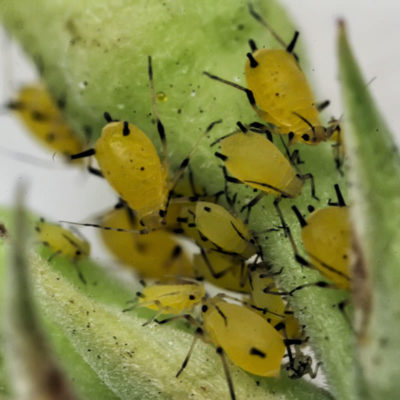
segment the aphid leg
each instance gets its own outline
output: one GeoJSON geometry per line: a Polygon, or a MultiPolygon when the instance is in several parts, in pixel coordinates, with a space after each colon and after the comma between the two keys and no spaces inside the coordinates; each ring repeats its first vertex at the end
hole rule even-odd
{"type": "Polygon", "coordinates": [[[86,285],[87,283],[87,281],[82,272],[77,262],[75,260],[74,265],[76,269],[77,274],[82,283],[86,285]]]}
{"type": "Polygon", "coordinates": [[[312,287],[324,288],[328,288],[337,289],[337,286],[334,284],[329,283],[325,281],[317,281],[315,282],[309,283],[297,286],[297,287],[289,291],[288,294],[291,296],[296,292],[305,288],[312,287]]]}
{"type": "Polygon", "coordinates": [[[213,129],[215,125],[222,123],[222,120],[216,120],[218,121],[213,121],[200,136],[199,138],[192,148],[189,154],[181,163],[177,171],[176,171],[171,183],[171,189],[169,190],[173,190],[185,171],[189,164],[191,158],[197,149],[199,145],[206,135],[213,129]]]}
{"type": "MultiPolygon", "coordinates": [[[[63,253],[59,250],[55,252],[48,258],[47,262],[49,263],[54,260],[54,259],[59,255],[63,253]]],[[[47,246],[48,244],[45,242],[43,242],[41,243],[47,246]]]]}
{"type": "Polygon", "coordinates": [[[96,224],[88,223],[81,223],[70,221],[61,220],[60,223],[65,223],[67,224],[80,226],[87,227],[91,227],[106,230],[118,232],[122,232],[138,234],[147,234],[154,230],[142,229],[131,229],[115,228],[108,226],[96,224]]]}
{"type": "Polygon", "coordinates": [[[220,356],[224,371],[227,381],[229,389],[231,400],[236,400],[236,396],[234,390],[233,383],[229,370],[224,351],[221,347],[217,347],[216,351],[219,356],[220,356]]]}
{"type": "Polygon", "coordinates": [[[90,166],[87,167],[88,172],[98,177],[103,178],[104,178],[104,176],[100,169],[95,168],[90,166]]]}
{"type": "Polygon", "coordinates": [[[248,128],[251,132],[265,134],[268,140],[272,142],[273,144],[273,138],[272,134],[271,129],[270,127],[264,124],[262,124],[258,122],[253,122],[248,125],[248,128]]]}
{"type": "Polygon", "coordinates": [[[303,180],[303,181],[308,180],[310,180],[311,190],[311,196],[315,199],[319,201],[320,199],[316,196],[315,187],[315,183],[314,179],[313,174],[309,173],[303,175],[299,175],[299,178],[303,180]]]}
{"type": "Polygon", "coordinates": [[[199,246],[200,248],[201,255],[208,269],[213,277],[213,278],[218,279],[222,277],[232,270],[235,267],[233,266],[229,267],[219,272],[216,272],[213,267],[205,251],[202,247],[199,246]]]}
{"type": "Polygon", "coordinates": [[[253,207],[266,195],[262,192],[260,192],[260,193],[247,203],[248,204],[243,205],[240,211],[243,212],[246,208],[247,210],[247,214],[245,219],[244,222],[247,225],[249,221],[251,212],[253,207]]]}
{"type": "MultiPolygon", "coordinates": [[[[294,150],[291,154],[288,147],[284,141],[284,140],[281,134],[280,137],[279,135],[280,139],[290,163],[295,168],[298,173],[300,173],[299,169],[296,165],[301,164],[305,163],[300,159],[300,154],[298,149],[294,150]]],[[[289,140],[289,146],[290,144],[290,138],[289,140]]]]}
{"type": "Polygon", "coordinates": [[[281,222],[283,228],[286,235],[289,239],[293,250],[294,251],[295,259],[300,265],[308,267],[310,266],[310,263],[306,260],[299,254],[297,246],[295,242],[289,226],[286,223],[284,219],[283,214],[279,206],[279,204],[282,198],[276,198],[273,204],[277,212],[281,222]]]}
{"type": "Polygon", "coordinates": [[[295,31],[292,39],[290,43],[287,45],[286,50],[289,53],[293,54],[296,58],[298,61],[298,58],[296,54],[293,51],[297,42],[299,36],[299,32],[297,31],[295,31]]]}
{"type": "Polygon", "coordinates": [[[196,343],[200,336],[201,335],[203,335],[203,332],[201,328],[197,328],[195,334],[188,352],[180,368],[176,374],[176,378],[178,378],[183,371],[187,365],[189,361],[194,348],[196,343]]]}
{"type": "Polygon", "coordinates": [[[90,157],[96,154],[95,149],[91,148],[93,149],[89,149],[77,154],[71,155],[70,154],[70,159],[73,160],[81,158],[90,157]]]}
{"type": "Polygon", "coordinates": [[[321,112],[325,109],[330,105],[330,100],[325,100],[325,101],[318,103],[315,105],[317,110],[319,111],[317,112],[321,112]]]}
{"type": "Polygon", "coordinates": [[[337,197],[337,202],[332,202],[330,198],[328,201],[328,205],[330,206],[334,206],[345,207],[346,205],[345,201],[341,192],[340,188],[338,184],[335,184],[334,187],[337,197]]]}
{"type": "Polygon", "coordinates": [[[167,157],[167,143],[165,133],[165,129],[160,119],[156,102],[156,96],[154,86],[153,71],[152,64],[152,60],[151,56],[148,56],[148,75],[150,87],[152,107],[153,115],[156,120],[157,128],[158,132],[162,145],[162,163],[165,164],[167,157]]]}
{"type": "MultiPolygon", "coordinates": [[[[224,177],[224,189],[225,197],[227,201],[230,208],[232,209],[234,204],[233,198],[230,197],[229,192],[228,183],[242,184],[242,182],[236,178],[229,176],[227,170],[225,166],[223,166],[222,169],[224,177]]],[[[226,161],[227,157],[219,153],[214,153],[217,157],[223,159],[219,156],[224,156],[226,161]]]]}

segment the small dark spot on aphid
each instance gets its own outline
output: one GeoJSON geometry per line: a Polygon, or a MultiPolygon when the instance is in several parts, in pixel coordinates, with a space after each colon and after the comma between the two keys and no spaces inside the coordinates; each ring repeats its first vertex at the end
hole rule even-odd
{"type": "Polygon", "coordinates": [[[211,212],[211,208],[207,206],[205,206],[204,209],[206,212],[211,212]]]}
{"type": "Polygon", "coordinates": [[[188,226],[190,228],[195,228],[196,226],[196,224],[194,223],[189,223],[188,226]]]}
{"type": "Polygon", "coordinates": [[[50,143],[54,141],[55,139],[55,134],[53,133],[48,133],[46,136],[46,141],[50,143]]]}
{"type": "Polygon", "coordinates": [[[275,92],[275,96],[278,97],[281,95],[277,92],[276,94],[275,92]]]}
{"type": "Polygon", "coordinates": [[[259,357],[262,358],[266,358],[266,353],[265,353],[262,351],[254,347],[252,347],[249,352],[250,355],[254,355],[259,357]]]}
{"type": "Polygon", "coordinates": [[[145,169],[146,168],[142,166],[140,169],[140,171],[144,171],[145,169]]]}
{"type": "Polygon", "coordinates": [[[189,296],[189,300],[195,300],[195,296],[191,294],[189,296]]]}

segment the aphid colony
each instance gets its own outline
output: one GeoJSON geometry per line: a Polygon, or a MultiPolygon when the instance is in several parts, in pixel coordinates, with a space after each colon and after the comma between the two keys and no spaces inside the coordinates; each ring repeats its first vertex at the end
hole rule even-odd
{"type": "MultiPolygon", "coordinates": [[[[278,376],[286,352],[287,361],[284,365],[290,377],[299,378],[307,374],[315,378],[319,364],[313,369],[311,358],[303,354],[300,348],[306,341],[303,330],[286,301],[297,291],[309,286],[349,288],[350,227],[347,207],[338,185],[333,186],[338,200],[313,211],[306,218],[296,206],[291,207],[301,226],[301,236],[307,259],[301,256],[279,206],[280,200],[299,197],[306,179],[310,180],[312,196],[318,201],[312,175],[301,173],[298,167],[299,155],[297,150],[291,154],[284,142],[285,134],[291,143],[300,142],[314,145],[334,138],[340,143],[340,127],[336,120],[325,127],[320,123],[319,112],[328,102],[317,106],[313,94],[299,65],[294,49],[298,36],[298,31],[285,50],[258,49],[251,39],[245,70],[247,88],[206,72],[207,76],[245,92],[252,107],[267,124],[238,122],[236,130],[215,140],[210,146],[221,146],[215,154],[221,161],[226,190],[213,194],[199,193],[189,166],[190,160],[198,145],[220,121],[211,122],[188,156],[182,160],[177,171],[172,173],[168,165],[166,131],[158,113],[153,78],[152,58],[148,57],[148,72],[155,122],[162,145],[161,160],[152,142],[144,132],[130,122],[113,120],[107,111],[104,115],[107,122],[94,148],[85,150],[62,120],[60,113],[42,87],[25,87],[9,106],[17,112],[31,130],[55,150],[69,155],[72,160],[95,156],[100,170],[88,165],[88,171],[106,179],[118,194],[118,204],[96,224],[77,224],[101,228],[103,242],[118,259],[135,268],[141,277],[157,279],[158,283],[147,286],[137,296],[136,303],[123,311],[131,311],[139,307],[146,307],[156,312],[150,322],[163,324],[180,318],[188,321],[195,329],[193,344],[176,377],[184,372],[197,338],[212,343],[221,359],[232,400],[236,397],[226,358],[247,372],[264,377],[278,376]],[[274,204],[282,225],[272,228],[286,232],[294,249],[294,257],[300,265],[316,269],[332,283],[323,280],[294,288],[289,292],[279,292],[272,279],[281,272],[274,271],[264,258],[256,237],[247,227],[251,210],[267,194],[275,197],[274,204]],[[244,223],[235,213],[235,199],[228,196],[227,183],[246,184],[260,193],[244,207],[248,212],[244,223]],[[212,297],[207,294],[203,279],[225,289],[237,292],[239,297],[221,294],[212,297]],[[191,258],[181,244],[181,237],[198,245],[198,252],[191,258]],[[279,134],[288,157],[284,156],[273,142],[273,134],[279,134]],[[225,197],[229,210],[215,202],[221,197],[225,197]],[[201,313],[194,312],[198,305],[201,313]]],[[[37,240],[51,248],[54,254],[69,258],[76,266],[81,259],[89,255],[89,244],[71,231],[42,220],[36,224],[37,240]]],[[[252,16],[271,30],[266,21],[250,6],[252,16]]],[[[88,284],[77,266],[78,274],[84,284],[88,284]]],[[[336,159],[339,168],[343,160],[336,159]]]]}

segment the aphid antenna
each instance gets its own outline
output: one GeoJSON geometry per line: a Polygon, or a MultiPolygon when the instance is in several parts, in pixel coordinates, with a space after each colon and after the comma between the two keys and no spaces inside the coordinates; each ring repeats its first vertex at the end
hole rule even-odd
{"type": "Polygon", "coordinates": [[[156,97],[154,85],[153,71],[152,62],[152,57],[148,55],[148,75],[150,88],[152,108],[153,113],[155,120],[156,118],[157,129],[162,145],[162,162],[164,165],[167,161],[167,142],[165,134],[165,129],[163,124],[160,118],[156,101],[156,97]]]}
{"type": "Polygon", "coordinates": [[[248,9],[251,15],[269,31],[274,38],[282,47],[286,49],[286,51],[293,54],[297,61],[298,61],[298,57],[296,53],[293,52],[295,46],[299,35],[299,31],[295,31],[294,35],[290,43],[288,45],[280,36],[270,25],[261,15],[256,12],[252,4],[248,2],[248,9]]]}
{"type": "Polygon", "coordinates": [[[52,170],[53,168],[54,170],[61,169],[65,168],[58,166],[53,163],[43,159],[24,153],[20,152],[0,146],[0,154],[13,159],[19,161],[30,164],[35,166],[52,170]]]}
{"type": "Polygon", "coordinates": [[[89,227],[106,230],[118,232],[122,232],[138,234],[147,234],[155,230],[155,229],[150,230],[148,229],[143,229],[139,230],[131,229],[116,228],[108,226],[98,224],[86,223],[81,223],[70,221],[62,220],[58,221],[61,223],[65,223],[71,225],[81,226],[85,227],[89,227]]]}
{"type": "Polygon", "coordinates": [[[319,258],[308,252],[308,254],[310,257],[312,259],[318,262],[322,267],[331,272],[341,277],[350,282],[351,281],[350,277],[346,274],[340,271],[334,267],[330,265],[329,265],[321,260],[319,258]]]}

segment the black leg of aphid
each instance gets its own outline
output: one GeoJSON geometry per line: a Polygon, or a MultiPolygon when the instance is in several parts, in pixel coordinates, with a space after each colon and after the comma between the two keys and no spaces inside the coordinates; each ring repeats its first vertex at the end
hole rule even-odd
{"type": "Polygon", "coordinates": [[[154,316],[149,319],[144,323],[141,325],[144,327],[156,321],[158,317],[164,314],[165,312],[165,310],[159,310],[161,311],[157,312],[154,316]]]}
{"type": "Polygon", "coordinates": [[[227,381],[230,394],[231,400],[236,400],[236,396],[234,390],[233,383],[229,370],[225,356],[224,350],[220,347],[217,347],[217,353],[220,357],[222,362],[224,371],[227,381]]]}
{"type": "Polygon", "coordinates": [[[188,173],[189,183],[192,193],[192,195],[198,197],[196,196],[200,196],[199,195],[196,190],[194,179],[194,175],[191,167],[189,164],[188,169],[188,173]]]}
{"type": "Polygon", "coordinates": [[[155,320],[153,321],[160,325],[175,321],[183,319],[187,321],[198,329],[199,327],[201,330],[201,326],[200,323],[193,318],[190,314],[186,314],[182,315],[178,315],[167,318],[160,321],[161,320],[155,320]]]}
{"type": "Polygon", "coordinates": [[[275,207],[279,217],[281,221],[282,226],[286,235],[289,239],[293,250],[294,251],[295,259],[299,264],[303,266],[310,267],[310,263],[306,260],[299,254],[297,246],[294,240],[293,236],[289,227],[286,223],[284,219],[283,214],[279,206],[281,199],[282,198],[278,198],[274,200],[274,207],[275,207]]]}
{"type": "Polygon", "coordinates": [[[246,55],[249,60],[250,64],[251,69],[252,68],[256,68],[259,64],[253,56],[252,53],[247,53],[246,55]]]}
{"type": "Polygon", "coordinates": [[[104,178],[104,177],[103,173],[99,169],[91,167],[92,166],[88,166],[87,168],[88,172],[95,176],[102,178],[104,178]]]}
{"type": "Polygon", "coordinates": [[[209,124],[205,131],[203,132],[197,141],[192,148],[190,152],[186,158],[182,161],[177,171],[176,171],[171,183],[171,187],[170,191],[173,191],[178,182],[181,178],[186,169],[188,168],[190,160],[193,155],[201,142],[212,129],[218,124],[222,123],[222,120],[216,120],[209,124]]]}
{"type": "Polygon", "coordinates": [[[167,270],[173,267],[174,262],[180,259],[182,255],[182,247],[179,245],[175,245],[172,251],[168,260],[164,263],[163,267],[167,270]]]}
{"type": "Polygon", "coordinates": [[[333,284],[331,284],[325,281],[319,281],[315,282],[306,284],[300,285],[290,291],[288,294],[291,296],[296,292],[305,288],[311,287],[326,288],[330,288],[337,289],[337,286],[333,284]]]}
{"type": "MultiPolygon", "coordinates": [[[[295,46],[297,42],[299,36],[299,32],[297,31],[295,31],[294,35],[291,41],[286,48],[286,51],[289,53],[293,53],[295,46]]],[[[296,58],[296,55],[295,56],[296,58]]]]}
{"type": "Polygon", "coordinates": [[[77,273],[78,276],[82,283],[86,285],[87,283],[87,281],[82,272],[80,268],[77,263],[78,262],[74,262],[74,265],[76,269],[77,273]]]}
{"type": "Polygon", "coordinates": [[[162,144],[162,161],[165,162],[167,155],[167,144],[164,125],[162,123],[158,111],[156,101],[156,96],[154,86],[153,71],[152,64],[152,60],[151,56],[148,56],[148,75],[150,87],[152,107],[153,111],[153,115],[156,121],[158,133],[162,144]]]}
{"type": "MultiPolygon", "coordinates": [[[[176,377],[177,379],[186,367],[188,363],[194,348],[196,343],[198,339],[200,334],[202,334],[202,330],[201,333],[197,333],[197,330],[196,333],[193,339],[192,343],[186,356],[180,368],[176,374],[176,377]]],[[[199,330],[201,330],[201,328],[196,329],[199,330]]]]}
{"type": "Polygon", "coordinates": [[[213,278],[218,279],[222,277],[232,270],[235,267],[233,266],[229,267],[219,272],[216,272],[213,267],[205,251],[202,247],[199,246],[200,248],[201,255],[209,271],[213,277],[213,278]]]}
{"type": "Polygon", "coordinates": [[[298,220],[302,229],[303,228],[307,225],[307,223],[303,216],[296,206],[294,205],[291,207],[298,220]]]}
{"type": "Polygon", "coordinates": [[[342,194],[340,188],[338,184],[335,184],[334,186],[337,197],[337,202],[332,202],[330,198],[328,201],[328,205],[330,206],[334,206],[345,207],[346,205],[342,194]]]}
{"type": "Polygon", "coordinates": [[[312,379],[316,378],[317,375],[320,367],[322,364],[321,360],[319,363],[318,361],[314,371],[312,369],[310,365],[310,371],[309,369],[308,373],[311,378],[312,379]]]}
{"type": "Polygon", "coordinates": [[[244,219],[245,224],[248,224],[250,217],[250,216],[252,209],[265,195],[263,192],[261,192],[249,202],[243,206],[242,207],[240,211],[243,212],[246,208],[247,210],[247,214],[245,220],[244,219]]]}
{"type": "Polygon", "coordinates": [[[251,132],[265,134],[268,140],[272,142],[273,144],[273,137],[270,128],[266,125],[262,124],[258,122],[253,122],[248,125],[248,128],[251,132]]]}
{"type": "Polygon", "coordinates": [[[328,100],[326,100],[322,102],[316,104],[316,109],[319,111],[317,112],[321,112],[325,109],[330,105],[330,101],[328,100]]]}
{"type": "Polygon", "coordinates": [[[94,155],[95,155],[95,149],[89,149],[80,153],[72,155],[70,155],[70,159],[73,160],[81,158],[90,157],[94,155]]]}
{"type": "MultiPolygon", "coordinates": [[[[47,262],[49,262],[49,263],[56,257],[62,253],[61,251],[57,251],[55,252],[48,258],[47,262]]],[[[44,244],[46,245],[46,243],[41,243],[44,244]]]]}
{"type": "Polygon", "coordinates": [[[302,174],[300,178],[304,181],[308,179],[310,180],[311,190],[311,196],[318,201],[320,200],[316,195],[315,187],[315,183],[314,179],[313,174],[309,173],[304,175],[303,176],[302,174]]]}
{"type": "Polygon", "coordinates": [[[224,191],[226,200],[228,204],[231,209],[233,208],[233,201],[229,194],[228,182],[229,183],[234,183],[239,184],[243,183],[235,178],[229,176],[227,172],[227,170],[225,166],[223,166],[222,169],[224,177],[224,191]]]}
{"type": "Polygon", "coordinates": [[[153,230],[143,229],[138,230],[140,229],[135,230],[135,229],[130,230],[130,229],[117,228],[113,228],[113,227],[96,224],[86,223],[79,223],[71,221],[60,220],[59,222],[68,224],[73,225],[96,228],[106,230],[118,232],[122,232],[140,234],[147,234],[153,230]]]}

